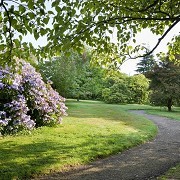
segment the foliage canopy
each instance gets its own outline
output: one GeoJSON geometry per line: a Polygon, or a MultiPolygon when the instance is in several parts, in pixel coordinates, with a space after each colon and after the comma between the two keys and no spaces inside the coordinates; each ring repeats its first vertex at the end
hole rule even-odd
{"type": "MultiPolygon", "coordinates": [[[[29,0],[30,1],[21,0],[17,1],[9,0],[1,0],[0,5],[1,10],[0,17],[0,39],[1,43],[0,46],[1,58],[0,60],[6,62],[15,56],[28,57],[31,53],[45,57],[50,54],[56,53],[62,50],[64,51],[68,49],[72,46],[80,51],[83,44],[85,43],[90,46],[96,48],[101,54],[104,50],[109,53],[117,54],[117,57],[121,56],[123,61],[128,55],[130,58],[133,54],[142,48],[138,45],[134,48],[128,45],[128,43],[131,39],[134,43],[136,42],[135,35],[143,29],[149,28],[151,32],[161,36],[157,41],[157,43],[149,53],[152,53],[161,42],[164,37],[176,26],[177,26],[180,20],[180,13],[179,15],[180,3],[176,0],[143,0],[134,2],[134,0],[74,0],[57,0],[49,1],[39,0],[35,1],[29,0]],[[30,43],[23,42],[23,36],[30,33],[37,39],[41,36],[46,36],[48,41],[47,46],[35,50],[32,44],[30,43]],[[115,44],[111,43],[110,35],[115,33],[117,37],[117,43],[115,44]]],[[[179,44],[179,39],[177,35],[174,39],[175,45],[170,45],[171,49],[175,54],[179,54],[180,50],[176,44],[179,44]]]]}

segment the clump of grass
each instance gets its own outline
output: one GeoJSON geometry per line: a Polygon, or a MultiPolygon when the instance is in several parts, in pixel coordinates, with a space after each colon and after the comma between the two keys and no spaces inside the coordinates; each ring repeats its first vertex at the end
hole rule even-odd
{"type": "Polygon", "coordinates": [[[66,103],[69,108],[68,112],[69,116],[64,119],[64,123],[56,127],[43,127],[33,131],[31,134],[20,134],[16,136],[0,137],[0,179],[24,179],[41,174],[62,170],[66,167],[80,164],[84,164],[99,158],[105,157],[111,155],[142,143],[154,137],[157,131],[156,126],[150,121],[142,117],[132,116],[125,111],[128,107],[117,105],[105,104],[101,102],[91,101],[84,101],[78,102],[74,101],[70,101],[66,103]]]}
{"type": "Polygon", "coordinates": [[[165,174],[160,177],[156,178],[159,180],[171,180],[169,179],[174,180],[178,179],[176,180],[180,179],[180,164],[178,164],[178,165],[174,167],[169,169],[165,174]]]}

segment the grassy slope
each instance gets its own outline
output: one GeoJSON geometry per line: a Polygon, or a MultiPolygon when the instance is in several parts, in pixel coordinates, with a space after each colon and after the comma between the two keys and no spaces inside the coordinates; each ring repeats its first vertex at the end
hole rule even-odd
{"type": "Polygon", "coordinates": [[[158,107],[146,105],[130,104],[129,105],[121,106],[124,107],[126,109],[130,109],[134,110],[132,109],[139,110],[145,110],[147,113],[157,115],[166,117],[174,119],[180,121],[180,107],[174,107],[172,108],[172,112],[168,112],[167,109],[167,108],[158,107]]]}
{"type": "Polygon", "coordinates": [[[62,170],[70,165],[84,164],[98,158],[101,158],[113,154],[144,142],[153,137],[156,133],[157,129],[153,123],[141,117],[129,115],[126,111],[129,107],[128,106],[112,105],[105,104],[101,102],[89,101],[75,102],[77,101],[69,101],[67,104],[69,108],[68,112],[69,116],[65,118],[63,124],[53,128],[47,127],[40,128],[32,132],[32,134],[28,135],[9,136],[4,138],[0,137],[0,179],[9,179],[24,178],[57,170],[62,170]]]}

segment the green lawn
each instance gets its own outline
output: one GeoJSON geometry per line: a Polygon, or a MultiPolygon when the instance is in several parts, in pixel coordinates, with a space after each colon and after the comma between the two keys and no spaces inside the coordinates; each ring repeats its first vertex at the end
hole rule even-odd
{"type": "Polygon", "coordinates": [[[158,109],[160,108],[156,109],[148,110],[146,111],[147,113],[156,115],[163,116],[174,119],[180,121],[180,108],[176,108],[178,107],[172,109],[174,110],[171,112],[169,112],[165,109],[158,109]]]}
{"type": "Polygon", "coordinates": [[[144,110],[147,112],[145,113],[152,114],[162,116],[170,118],[177,120],[179,120],[180,122],[180,107],[173,107],[171,112],[169,112],[168,113],[167,108],[163,107],[158,107],[146,105],[130,104],[126,105],[122,105],[122,108],[126,109],[137,110],[144,110]]]}
{"type": "Polygon", "coordinates": [[[62,170],[74,165],[83,164],[87,163],[96,159],[105,157],[111,154],[114,154],[144,142],[154,137],[157,131],[156,125],[142,117],[139,117],[135,115],[128,114],[127,111],[131,107],[129,106],[113,105],[95,101],[82,101],[80,102],[72,101],[67,102],[69,116],[64,119],[63,124],[56,127],[45,127],[34,130],[31,134],[27,135],[23,134],[15,136],[0,137],[0,179],[24,179],[41,174],[62,170]]]}

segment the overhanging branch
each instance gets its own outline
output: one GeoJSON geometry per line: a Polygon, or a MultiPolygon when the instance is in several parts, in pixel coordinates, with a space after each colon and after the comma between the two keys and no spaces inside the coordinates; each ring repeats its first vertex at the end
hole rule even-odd
{"type": "Polygon", "coordinates": [[[180,21],[179,19],[173,23],[165,32],[161,37],[162,38],[159,38],[157,43],[153,49],[148,53],[146,54],[149,55],[154,52],[154,50],[158,47],[161,42],[165,37],[171,30],[171,29],[177,25],[180,21]]]}

